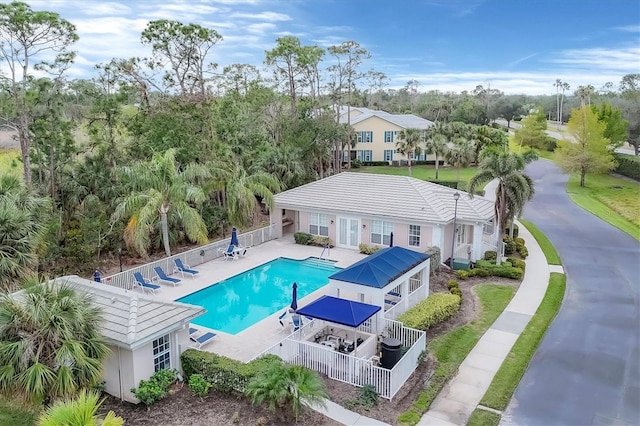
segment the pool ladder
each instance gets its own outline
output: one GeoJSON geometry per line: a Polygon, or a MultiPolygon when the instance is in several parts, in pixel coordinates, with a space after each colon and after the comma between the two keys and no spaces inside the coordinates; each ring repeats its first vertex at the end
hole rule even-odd
{"type": "Polygon", "coordinates": [[[319,268],[320,261],[323,260],[323,256],[326,250],[327,254],[327,256],[330,256],[330,246],[327,244],[323,246],[323,249],[319,258],[318,257],[317,265],[319,268]]]}

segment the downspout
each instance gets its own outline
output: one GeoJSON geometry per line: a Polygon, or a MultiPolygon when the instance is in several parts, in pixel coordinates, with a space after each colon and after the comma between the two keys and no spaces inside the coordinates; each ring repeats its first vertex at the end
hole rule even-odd
{"type": "Polygon", "coordinates": [[[123,395],[123,391],[121,373],[122,366],[121,361],[121,350],[120,346],[116,346],[118,347],[118,367],[119,391],[121,401],[124,401],[123,395]]]}

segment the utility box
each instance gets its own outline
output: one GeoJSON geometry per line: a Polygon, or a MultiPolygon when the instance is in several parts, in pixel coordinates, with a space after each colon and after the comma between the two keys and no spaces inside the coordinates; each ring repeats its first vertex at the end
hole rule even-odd
{"type": "Polygon", "coordinates": [[[469,270],[470,268],[470,260],[464,259],[454,259],[453,264],[453,270],[469,270]]]}

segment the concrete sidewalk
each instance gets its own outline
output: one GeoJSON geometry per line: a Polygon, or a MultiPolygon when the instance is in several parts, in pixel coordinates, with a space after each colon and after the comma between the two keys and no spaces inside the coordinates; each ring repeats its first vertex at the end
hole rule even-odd
{"type": "MultiPolygon", "coordinates": [[[[457,374],[443,389],[433,402],[429,410],[422,418],[418,425],[465,425],[487,390],[495,375],[522,331],[538,308],[546,292],[550,275],[550,268],[542,251],[535,239],[523,225],[519,224],[519,236],[525,239],[529,254],[523,280],[516,294],[507,307],[494,323],[481,338],[460,366],[457,374]]],[[[561,267],[555,266],[553,272],[562,272],[561,267]]]]}

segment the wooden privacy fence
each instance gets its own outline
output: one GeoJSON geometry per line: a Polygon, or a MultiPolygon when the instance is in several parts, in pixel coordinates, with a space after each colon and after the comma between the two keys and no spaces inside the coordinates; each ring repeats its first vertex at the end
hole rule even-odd
{"type": "Polygon", "coordinates": [[[386,369],[375,365],[370,359],[357,357],[338,352],[328,347],[303,340],[306,333],[306,327],[312,327],[313,322],[309,323],[283,340],[259,354],[256,358],[266,354],[273,354],[278,356],[286,362],[302,366],[326,375],[330,378],[336,380],[360,387],[369,384],[374,386],[381,397],[391,400],[415,370],[422,354],[426,348],[426,334],[422,331],[405,327],[397,321],[385,320],[384,336],[400,340],[404,346],[409,348],[395,366],[391,369],[386,369]]]}
{"type": "MultiPolygon", "coordinates": [[[[167,274],[174,273],[175,265],[174,259],[180,258],[184,263],[194,267],[203,263],[214,260],[222,256],[223,251],[229,247],[231,237],[199,247],[152,262],[129,269],[125,271],[101,278],[103,283],[117,287],[128,289],[132,288],[134,282],[133,273],[138,271],[145,277],[150,278],[156,275],[153,268],[159,266],[163,268],[167,274]]],[[[252,247],[263,243],[272,240],[274,235],[271,225],[238,235],[239,243],[245,247],[252,247]]]]}

